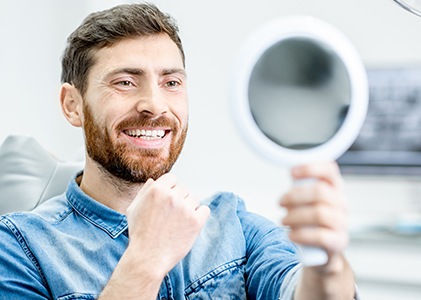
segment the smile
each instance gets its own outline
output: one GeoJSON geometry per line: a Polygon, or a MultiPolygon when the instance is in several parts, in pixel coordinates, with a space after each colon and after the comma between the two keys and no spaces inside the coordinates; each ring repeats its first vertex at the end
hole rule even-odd
{"type": "Polygon", "coordinates": [[[165,136],[165,130],[154,130],[136,129],[133,129],[129,130],[125,130],[124,133],[131,137],[138,138],[146,140],[150,140],[161,139],[165,136]]]}

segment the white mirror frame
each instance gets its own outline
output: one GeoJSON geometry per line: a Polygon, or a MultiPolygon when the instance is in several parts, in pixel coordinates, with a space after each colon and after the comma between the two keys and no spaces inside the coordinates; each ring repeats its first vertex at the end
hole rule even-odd
{"type": "Polygon", "coordinates": [[[350,147],[357,137],[365,118],[368,105],[368,83],[366,71],[361,59],[355,48],[341,32],[326,22],[309,16],[291,16],[277,19],[267,23],[253,33],[241,48],[235,68],[232,107],[236,122],[244,137],[255,150],[271,161],[286,166],[290,166],[320,161],[328,161],[335,160],[339,157],[350,147]],[[257,61],[266,50],[283,39],[301,37],[312,39],[333,51],[344,64],[349,73],[351,92],[351,100],[348,113],[341,127],[335,135],[325,143],[311,149],[295,150],[282,147],[271,140],[262,133],[255,121],[250,110],[248,92],[250,77],[257,61]]]}
{"type": "Polygon", "coordinates": [[[421,1],[419,0],[394,0],[394,2],[406,10],[418,16],[421,16],[421,1]]]}

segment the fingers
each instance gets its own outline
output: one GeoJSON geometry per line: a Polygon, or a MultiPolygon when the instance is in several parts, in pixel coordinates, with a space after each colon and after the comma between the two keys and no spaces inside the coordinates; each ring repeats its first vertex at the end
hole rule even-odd
{"type": "MultiPolygon", "coordinates": [[[[176,176],[174,174],[170,173],[166,173],[160,177],[155,181],[157,186],[158,186],[162,188],[166,188],[170,189],[176,186],[178,181],[176,176]]],[[[147,181],[151,180],[153,179],[150,179],[147,181]]]]}
{"type": "Polygon", "coordinates": [[[209,217],[210,213],[210,209],[208,206],[204,205],[200,205],[196,210],[197,216],[196,214],[199,224],[197,224],[201,227],[203,227],[209,217]]]}
{"type": "Polygon", "coordinates": [[[198,198],[190,194],[189,189],[185,185],[178,183],[177,177],[171,173],[167,173],[156,180],[150,179],[142,186],[143,194],[149,193],[148,201],[154,201],[157,205],[167,206],[175,208],[180,208],[182,207],[188,211],[193,212],[197,211],[198,218],[202,220],[209,215],[209,210],[206,206],[202,208],[198,198]]]}
{"type": "Polygon", "coordinates": [[[314,207],[312,206],[304,206],[298,207],[290,211],[288,215],[283,219],[282,223],[287,226],[294,230],[301,227],[312,227],[317,226],[325,229],[340,230],[346,230],[346,222],[344,218],[342,213],[339,214],[335,209],[332,209],[323,205],[318,205],[314,207]]]}
{"type": "Polygon", "coordinates": [[[189,191],[187,187],[181,184],[179,184],[177,179],[175,175],[168,173],[162,176],[156,180],[150,179],[145,183],[141,190],[149,193],[153,198],[157,198],[157,200],[164,201],[166,200],[169,201],[189,198],[189,191]]]}
{"type": "Polygon", "coordinates": [[[316,163],[293,168],[291,172],[292,176],[295,180],[301,180],[309,178],[314,178],[311,184],[299,185],[292,187],[282,198],[280,202],[281,206],[287,209],[287,213],[282,222],[286,226],[290,227],[290,239],[294,242],[305,245],[321,247],[331,253],[343,251],[348,242],[346,210],[346,203],[344,199],[342,190],[343,186],[343,181],[338,167],[336,163],[316,163]]]}
{"type": "Polygon", "coordinates": [[[330,184],[324,181],[316,181],[310,185],[306,185],[294,186],[283,196],[281,201],[281,205],[287,208],[291,206],[298,205],[307,205],[317,203],[322,203],[326,205],[337,205],[338,198],[342,199],[341,190],[333,188],[330,184]]]}
{"type": "Polygon", "coordinates": [[[162,176],[156,181],[157,185],[156,188],[160,190],[167,189],[169,194],[170,198],[169,200],[173,201],[173,205],[182,205],[186,207],[191,210],[196,210],[200,203],[199,199],[195,196],[191,195],[189,189],[185,185],[178,183],[176,176],[169,173],[162,176]]]}
{"type": "Polygon", "coordinates": [[[314,198],[311,197],[312,188],[307,188],[307,191],[298,191],[296,195],[292,191],[282,203],[287,203],[283,205],[287,210],[287,214],[282,221],[283,225],[290,227],[290,231],[289,236],[292,241],[299,244],[321,247],[331,253],[336,252],[341,252],[346,246],[348,242],[346,208],[342,197],[338,196],[335,198],[336,192],[327,189],[326,193],[316,193],[314,198]]]}
{"type": "Polygon", "coordinates": [[[316,178],[320,180],[328,183],[336,187],[341,188],[343,185],[343,180],[340,174],[340,170],[338,166],[335,162],[319,162],[321,163],[316,163],[298,166],[292,168],[291,173],[292,177],[297,180],[297,179],[310,178],[316,178]]]}
{"type": "Polygon", "coordinates": [[[302,245],[314,246],[322,248],[326,250],[329,254],[337,253],[341,253],[345,249],[349,242],[349,238],[347,234],[338,234],[338,232],[323,228],[311,227],[302,227],[291,231],[289,234],[290,239],[296,243],[302,245]]]}
{"type": "Polygon", "coordinates": [[[189,252],[195,241],[199,235],[209,216],[210,210],[207,206],[201,205],[198,198],[190,194],[189,189],[178,181],[175,175],[170,174],[166,174],[155,180],[151,179],[146,182],[139,191],[136,197],[129,207],[127,216],[129,225],[129,231],[130,245],[135,248],[137,252],[143,253],[152,261],[163,269],[163,273],[166,273],[189,252]]]}

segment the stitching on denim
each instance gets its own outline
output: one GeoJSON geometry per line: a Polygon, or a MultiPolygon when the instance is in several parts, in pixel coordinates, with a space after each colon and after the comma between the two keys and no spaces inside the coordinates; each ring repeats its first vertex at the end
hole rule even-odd
{"type": "Polygon", "coordinates": [[[174,299],[174,295],[169,274],[168,274],[164,277],[164,281],[167,287],[168,294],[168,298],[170,299],[174,299]]]}
{"type": "Polygon", "coordinates": [[[193,282],[188,286],[187,286],[185,290],[186,294],[189,294],[202,285],[208,281],[214,278],[220,274],[230,269],[232,269],[240,266],[245,264],[246,262],[246,257],[242,257],[237,259],[236,259],[219,266],[215,268],[198,279],[193,282]]]}
{"type": "Polygon", "coordinates": [[[53,222],[50,223],[54,225],[58,224],[63,221],[70,215],[74,212],[73,211],[72,208],[69,208],[65,210],[59,214],[58,214],[57,218],[58,219],[53,222]]]}
{"type": "Polygon", "coordinates": [[[57,298],[57,300],[71,300],[86,299],[90,300],[92,299],[96,299],[99,295],[88,294],[80,293],[71,293],[73,294],[69,294],[63,295],[57,298]]]}
{"type": "Polygon", "coordinates": [[[0,221],[4,223],[13,234],[20,245],[23,251],[28,258],[37,270],[39,274],[44,285],[44,286],[48,287],[48,285],[47,281],[37,260],[27,244],[27,243],[24,237],[14,223],[10,220],[3,216],[0,220],[0,221]]]}
{"type": "MultiPolygon", "coordinates": [[[[82,217],[92,224],[96,227],[99,228],[104,231],[114,239],[115,238],[116,238],[123,232],[127,229],[127,223],[122,220],[121,220],[119,225],[115,228],[111,228],[106,224],[101,224],[98,222],[96,222],[86,215],[84,211],[81,209],[77,207],[76,208],[72,202],[73,201],[68,201],[69,204],[75,212],[76,212],[82,217]]],[[[75,197],[71,194],[66,196],[74,201],[76,201],[75,197]]],[[[100,222],[103,223],[105,222],[100,222]]]]}

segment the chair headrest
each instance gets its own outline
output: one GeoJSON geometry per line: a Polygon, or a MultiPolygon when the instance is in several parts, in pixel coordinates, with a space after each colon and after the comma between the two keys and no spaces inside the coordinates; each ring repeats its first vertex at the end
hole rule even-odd
{"type": "Polygon", "coordinates": [[[34,208],[45,200],[62,193],[66,190],[69,180],[79,171],[83,169],[84,163],[83,159],[68,162],[60,161],[47,151],[32,137],[14,135],[6,138],[0,147],[0,214],[15,211],[26,211],[34,208]]]}

